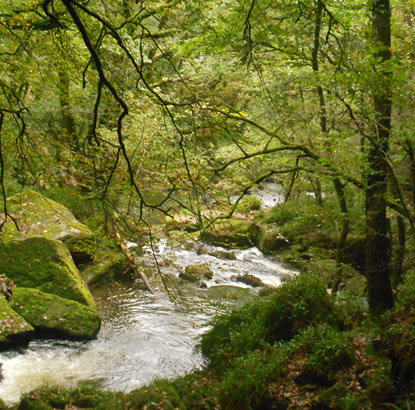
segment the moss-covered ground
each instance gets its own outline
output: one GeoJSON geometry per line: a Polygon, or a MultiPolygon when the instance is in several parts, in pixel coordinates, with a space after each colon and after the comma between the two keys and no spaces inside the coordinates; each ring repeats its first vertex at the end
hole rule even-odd
{"type": "Polygon", "coordinates": [[[326,292],[324,282],[314,275],[301,275],[283,285],[270,295],[257,298],[237,310],[214,319],[212,328],[202,338],[201,349],[209,361],[205,369],[169,381],[160,380],[127,394],[104,392],[85,386],[69,390],[50,387],[27,394],[20,403],[11,408],[27,409],[74,408],[121,409],[305,409],[410,409],[415,407],[415,272],[399,287],[395,308],[380,317],[371,317],[360,300],[346,294],[335,299],[326,292]]]}

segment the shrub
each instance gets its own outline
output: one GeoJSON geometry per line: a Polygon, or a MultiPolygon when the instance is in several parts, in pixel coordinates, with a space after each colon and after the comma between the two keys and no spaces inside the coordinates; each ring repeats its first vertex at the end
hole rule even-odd
{"type": "Polygon", "coordinates": [[[226,373],[221,384],[219,393],[221,406],[225,409],[246,409],[250,408],[254,409],[271,408],[272,396],[272,392],[270,388],[271,383],[278,381],[283,374],[284,365],[288,359],[289,350],[284,346],[278,345],[262,351],[257,351],[251,352],[243,357],[236,359],[231,370],[226,373]]]}
{"type": "Polygon", "coordinates": [[[291,339],[300,330],[309,326],[327,322],[332,325],[342,326],[343,322],[342,314],[336,310],[320,279],[314,276],[300,275],[284,284],[271,295],[255,301],[244,306],[241,310],[232,312],[214,320],[212,329],[203,335],[201,344],[202,352],[211,360],[210,365],[218,369],[223,369],[231,360],[255,349],[265,346],[269,343],[291,339]]]}
{"type": "Polygon", "coordinates": [[[298,338],[298,342],[301,347],[306,350],[308,357],[305,363],[302,373],[297,380],[301,384],[314,383],[326,385],[332,384],[337,371],[351,365],[355,362],[356,358],[352,343],[351,338],[338,330],[333,328],[326,324],[306,329],[298,338]]]}

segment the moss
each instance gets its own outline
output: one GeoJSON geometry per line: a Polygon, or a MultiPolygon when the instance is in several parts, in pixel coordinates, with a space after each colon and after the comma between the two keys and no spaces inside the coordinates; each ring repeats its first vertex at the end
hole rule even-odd
{"type": "Polygon", "coordinates": [[[18,230],[13,222],[9,220],[3,228],[2,233],[3,241],[8,241],[13,239],[40,236],[51,239],[58,239],[64,241],[73,241],[79,239],[92,237],[93,235],[90,229],[75,219],[73,215],[66,207],[59,203],[47,198],[38,192],[28,189],[7,199],[8,211],[17,223],[20,230],[18,230]]]}
{"type": "Polygon", "coordinates": [[[262,286],[264,285],[261,279],[258,278],[253,275],[246,273],[245,274],[241,274],[232,276],[231,279],[237,281],[244,283],[253,287],[257,287],[262,286]]]}
{"type": "Polygon", "coordinates": [[[32,338],[34,331],[33,327],[24,320],[24,318],[14,311],[9,305],[4,297],[0,295],[0,350],[2,350],[22,344],[27,343],[32,338]]]}
{"type": "Polygon", "coordinates": [[[11,241],[0,246],[0,258],[3,262],[1,270],[19,286],[39,289],[47,293],[55,294],[64,298],[73,300],[91,307],[95,306],[93,299],[86,285],[82,280],[68,250],[60,241],[48,239],[40,237],[35,237],[17,241],[11,241]]]}
{"type": "Polygon", "coordinates": [[[100,328],[101,320],[96,310],[92,309],[74,301],[62,298],[58,296],[45,293],[36,289],[24,288],[17,288],[14,293],[10,302],[11,307],[33,326],[38,334],[73,339],[91,339],[95,337],[100,328]]]}
{"type": "Polygon", "coordinates": [[[219,222],[202,233],[202,238],[205,242],[219,246],[222,246],[230,248],[246,248],[252,245],[249,233],[249,226],[252,224],[248,221],[243,219],[232,219],[219,222]]]}
{"type": "Polygon", "coordinates": [[[118,252],[107,251],[106,255],[101,258],[97,263],[89,265],[83,270],[81,272],[81,276],[85,283],[89,285],[93,284],[106,277],[110,276],[110,277],[119,275],[126,270],[128,266],[128,262],[126,261],[125,256],[118,252]]]}
{"type": "Polygon", "coordinates": [[[302,329],[325,322],[335,326],[343,326],[342,314],[335,308],[323,284],[319,278],[311,276],[300,275],[285,283],[270,296],[259,299],[237,311],[232,312],[221,317],[215,318],[212,329],[203,335],[201,345],[202,351],[211,361],[211,366],[221,368],[235,358],[260,347],[264,344],[290,340],[302,329]]]}
{"type": "Polygon", "coordinates": [[[34,405],[43,406],[38,409],[60,409],[91,408],[105,410],[109,409],[114,410],[122,410],[129,407],[123,404],[124,399],[124,395],[120,393],[99,390],[89,385],[84,384],[76,388],[66,389],[54,386],[47,386],[33,391],[24,395],[20,403],[18,408],[27,409],[36,409],[36,407],[19,407],[34,405]]]}
{"type": "Polygon", "coordinates": [[[127,395],[128,404],[128,408],[138,408],[172,410],[177,409],[185,409],[184,405],[173,386],[170,382],[163,380],[157,380],[149,386],[144,387],[134,391],[127,395]]]}
{"type": "Polygon", "coordinates": [[[289,246],[289,241],[284,237],[280,234],[278,228],[274,225],[264,225],[252,224],[249,229],[250,235],[252,241],[264,254],[268,254],[274,252],[279,251],[289,246]]]}
{"type": "Polygon", "coordinates": [[[203,279],[212,279],[213,277],[213,273],[211,269],[207,266],[205,265],[188,265],[190,266],[186,266],[185,271],[181,273],[180,273],[179,277],[184,280],[186,280],[192,282],[197,282],[203,279]]]}

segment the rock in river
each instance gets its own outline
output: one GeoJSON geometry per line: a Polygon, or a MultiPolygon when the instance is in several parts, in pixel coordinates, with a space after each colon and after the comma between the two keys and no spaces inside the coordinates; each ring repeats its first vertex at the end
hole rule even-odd
{"type": "Polygon", "coordinates": [[[4,350],[8,348],[27,343],[32,338],[34,331],[33,327],[29,324],[17,313],[11,308],[4,297],[0,297],[0,350],[4,350]]]}
{"type": "Polygon", "coordinates": [[[36,288],[44,292],[57,295],[64,298],[76,301],[82,304],[95,308],[95,303],[85,283],[83,282],[67,248],[58,240],[47,239],[42,237],[32,237],[27,239],[10,241],[0,245],[0,259],[2,262],[1,271],[16,283],[18,287],[36,288]]]}
{"type": "Polygon", "coordinates": [[[16,288],[10,302],[11,307],[21,316],[36,329],[37,334],[72,339],[90,339],[94,338],[100,329],[101,321],[100,317],[96,310],[74,301],[62,298],[58,296],[45,293],[36,289],[24,288],[16,288]]]}

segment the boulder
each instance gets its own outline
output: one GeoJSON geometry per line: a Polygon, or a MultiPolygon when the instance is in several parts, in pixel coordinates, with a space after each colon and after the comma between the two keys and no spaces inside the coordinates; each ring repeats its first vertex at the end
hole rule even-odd
{"type": "Polygon", "coordinates": [[[213,245],[222,246],[230,248],[247,248],[252,246],[249,232],[249,228],[251,224],[248,220],[242,219],[231,219],[225,220],[216,223],[203,232],[201,236],[202,240],[213,245]]]}
{"type": "Polygon", "coordinates": [[[46,293],[36,289],[18,287],[20,288],[16,288],[10,301],[10,306],[22,317],[35,328],[36,334],[71,339],[93,339],[97,334],[100,328],[101,322],[100,316],[95,309],[89,307],[74,301],[63,298],[59,296],[46,293]]]}
{"type": "Polygon", "coordinates": [[[264,254],[268,254],[285,248],[289,245],[289,241],[279,233],[278,229],[274,226],[266,225],[250,224],[249,231],[251,240],[264,254]]]}
{"type": "Polygon", "coordinates": [[[202,280],[203,279],[212,279],[213,277],[213,273],[211,269],[207,266],[205,265],[187,265],[184,272],[180,273],[179,277],[184,280],[186,280],[190,282],[198,282],[202,280]]]}
{"type": "Polygon", "coordinates": [[[41,237],[32,237],[22,240],[13,240],[3,244],[0,247],[0,260],[2,260],[2,264],[1,268],[2,272],[15,282],[18,287],[36,288],[44,292],[57,295],[67,299],[73,300],[92,308],[96,307],[94,301],[85,283],[83,282],[67,248],[60,241],[41,237]]]}
{"type": "Polygon", "coordinates": [[[33,190],[25,190],[7,199],[8,212],[12,215],[20,230],[17,230],[16,225],[9,219],[3,228],[2,233],[3,242],[18,238],[26,238],[36,236],[42,236],[49,239],[57,239],[69,244],[81,239],[89,238],[93,237],[93,233],[88,227],[76,220],[73,214],[63,205],[52,200],[33,190]]]}
{"type": "Polygon", "coordinates": [[[237,275],[233,275],[231,278],[232,280],[241,282],[250,286],[255,287],[263,286],[264,284],[261,279],[258,278],[253,275],[246,273],[243,275],[241,274],[237,275]]]}
{"type": "Polygon", "coordinates": [[[113,252],[109,252],[109,255],[101,258],[97,263],[88,265],[86,268],[81,271],[81,276],[87,285],[93,284],[97,282],[101,279],[110,276],[118,275],[124,272],[128,267],[128,263],[123,255],[119,253],[113,252]]]}
{"type": "Polygon", "coordinates": [[[25,321],[23,317],[22,317],[11,308],[4,297],[0,295],[0,350],[3,350],[20,345],[25,344],[33,337],[34,331],[33,327],[25,321]]]}

